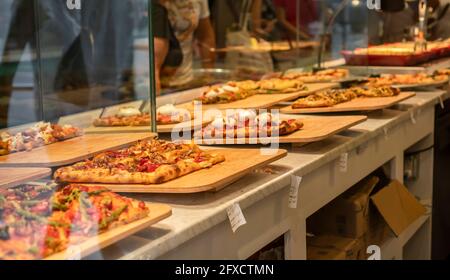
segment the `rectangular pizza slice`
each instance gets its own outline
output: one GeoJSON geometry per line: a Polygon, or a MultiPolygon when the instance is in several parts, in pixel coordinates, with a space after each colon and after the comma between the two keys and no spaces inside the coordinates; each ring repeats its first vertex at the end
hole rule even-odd
{"type": "Polygon", "coordinates": [[[70,246],[79,244],[84,241],[121,225],[125,225],[148,216],[150,210],[144,202],[121,196],[102,187],[77,185],[70,185],[63,187],[55,187],[44,185],[26,185],[20,187],[0,191],[0,260],[26,260],[41,259],[65,250],[70,246]]]}
{"type": "Polygon", "coordinates": [[[98,183],[121,184],[160,184],[177,178],[201,169],[208,168],[225,160],[225,157],[221,154],[211,153],[202,150],[195,144],[180,144],[158,140],[150,140],[146,141],[142,141],[137,144],[125,149],[107,152],[100,154],[89,160],[77,163],[71,166],[60,168],[55,172],[54,177],[56,181],[79,183],[98,183]]]}

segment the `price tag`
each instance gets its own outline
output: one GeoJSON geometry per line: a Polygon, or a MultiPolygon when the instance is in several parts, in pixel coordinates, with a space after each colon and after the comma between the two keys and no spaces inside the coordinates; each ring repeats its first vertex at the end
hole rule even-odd
{"type": "Polygon", "coordinates": [[[385,127],[383,129],[384,134],[384,138],[387,140],[389,138],[388,135],[388,129],[389,128],[385,127]]]}
{"type": "Polygon", "coordinates": [[[247,223],[242,211],[238,203],[234,203],[234,204],[227,208],[227,212],[230,222],[233,233],[235,233],[237,230],[239,228],[247,223]]]}
{"type": "Polygon", "coordinates": [[[344,173],[346,173],[348,170],[348,153],[343,153],[345,154],[341,154],[339,161],[339,170],[344,173]]]}
{"type": "Polygon", "coordinates": [[[444,103],[443,98],[442,96],[439,96],[439,100],[441,108],[444,109],[445,107],[444,103]]]}
{"type": "Polygon", "coordinates": [[[76,245],[72,245],[68,247],[66,251],[66,260],[81,260],[81,250],[79,246],[76,245]]]}
{"type": "Polygon", "coordinates": [[[412,110],[410,113],[411,122],[415,125],[417,122],[415,118],[414,113],[412,110]]]}
{"type": "Polygon", "coordinates": [[[296,209],[297,208],[298,200],[298,195],[299,187],[302,181],[302,177],[291,175],[291,185],[289,194],[289,198],[288,207],[292,209],[296,209]]]}

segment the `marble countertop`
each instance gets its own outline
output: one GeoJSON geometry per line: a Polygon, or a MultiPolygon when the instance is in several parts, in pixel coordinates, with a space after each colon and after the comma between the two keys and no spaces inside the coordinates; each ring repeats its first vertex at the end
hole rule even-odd
{"type": "Polygon", "coordinates": [[[279,147],[290,151],[287,156],[270,165],[271,172],[269,173],[264,170],[257,170],[249,174],[217,193],[205,193],[192,195],[162,195],[158,194],[140,195],[130,195],[149,202],[160,202],[170,204],[173,208],[173,215],[167,219],[126,239],[112,245],[92,255],[87,259],[155,259],[227,219],[226,209],[234,203],[239,203],[242,210],[287,186],[290,182],[290,175],[303,176],[320,167],[338,158],[341,154],[354,149],[379,135],[388,134],[389,130],[406,120],[410,120],[412,115],[417,116],[426,108],[440,103],[440,101],[450,97],[449,93],[442,91],[430,91],[426,92],[418,92],[416,96],[392,108],[367,114],[369,119],[363,123],[321,142],[312,143],[302,147],[295,148],[290,145],[283,145],[279,147]]]}

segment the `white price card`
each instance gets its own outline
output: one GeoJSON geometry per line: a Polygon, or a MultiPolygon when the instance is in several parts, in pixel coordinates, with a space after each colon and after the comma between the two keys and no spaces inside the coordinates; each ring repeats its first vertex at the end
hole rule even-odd
{"type": "Polygon", "coordinates": [[[388,129],[389,128],[385,127],[383,129],[384,134],[384,138],[387,140],[389,138],[388,133],[388,129]]]}
{"type": "Polygon", "coordinates": [[[410,113],[411,122],[415,125],[417,122],[415,118],[414,112],[412,110],[410,113]]]}
{"type": "Polygon", "coordinates": [[[238,203],[234,203],[234,204],[227,208],[227,212],[230,222],[233,233],[235,233],[237,230],[239,228],[247,223],[242,211],[238,203]]]}
{"type": "Polygon", "coordinates": [[[342,153],[339,160],[339,170],[344,173],[346,173],[348,170],[348,160],[349,154],[347,153],[342,153]]]}
{"type": "Polygon", "coordinates": [[[79,246],[75,245],[72,245],[68,247],[66,251],[66,260],[81,260],[81,250],[79,246]]]}
{"type": "Polygon", "coordinates": [[[298,204],[298,197],[299,187],[302,181],[302,177],[291,175],[291,185],[289,194],[289,198],[288,207],[292,209],[296,209],[298,204]]]}
{"type": "Polygon", "coordinates": [[[441,108],[444,109],[445,107],[444,103],[443,98],[442,96],[439,96],[439,100],[441,108]]]}

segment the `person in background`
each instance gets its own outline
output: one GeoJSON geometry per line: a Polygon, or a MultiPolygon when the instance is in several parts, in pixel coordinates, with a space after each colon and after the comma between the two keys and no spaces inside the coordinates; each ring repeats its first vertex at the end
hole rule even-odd
{"type": "Polygon", "coordinates": [[[300,0],[299,12],[297,9],[297,0],[274,0],[274,4],[276,8],[277,19],[279,23],[287,32],[289,39],[295,39],[297,35],[297,32],[299,32],[300,38],[306,40],[312,37],[309,33],[308,28],[309,24],[317,20],[318,18],[316,3],[312,0],[300,0]],[[301,16],[299,20],[300,24],[299,29],[297,29],[297,15],[301,16]]]}
{"type": "Polygon", "coordinates": [[[255,34],[264,38],[265,39],[270,40],[275,35],[274,32],[276,29],[277,21],[276,16],[276,12],[272,0],[254,0],[252,8],[252,30],[255,34]]]}
{"type": "Polygon", "coordinates": [[[68,11],[65,0],[42,0],[38,1],[14,0],[9,3],[2,3],[0,8],[9,9],[11,16],[4,47],[0,56],[0,98],[4,100],[0,106],[0,127],[5,126],[17,125],[21,122],[30,122],[42,119],[41,111],[45,108],[40,108],[38,104],[39,92],[53,90],[51,86],[58,75],[57,69],[53,66],[58,59],[56,54],[67,51],[76,39],[81,28],[77,21],[79,15],[77,11],[68,11]],[[11,118],[10,111],[20,112],[12,101],[15,87],[14,82],[18,78],[18,83],[30,83],[34,86],[32,92],[23,91],[21,99],[29,101],[25,110],[29,112],[19,120],[11,118]],[[32,78],[20,73],[19,67],[31,63],[32,78]],[[38,63],[38,50],[40,51],[42,63],[38,63]],[[43,85],[49,85],[49,88],[44,88],[43,85]],[[39,41],[36,39],[39,33],[39,41]]]}
{"type": "Polygon", "coordinates": [[[202,68],[213,68],[215,61],[215,54],[210,50],[215,47],[215,37],[210,18],[209,4],[207,0],[162,0],[161,3],[167,9],[169,20],[174,31],[175,35],[179,42],[183,53],[183,60],[180,66],[176,68],[170,67],[163,67],[162,73],[162,83],[170,87],[177,87],[186,85],[194,79],[193,67],[194,69],[194,55],[195,45],[197,46],[200,53],[202,68]]]}
{"type": "Polygon", "coordinates": [[[157,93],[160,96],[161,88],[161,72],[163,67],[171,67],[175,68],[181,65],[183,56],[180,45],[169,22],[168,13],[166,9],[159,0],[152,0],[152,9],[153,13],[152,17],[153,23],[154,47],[155,69],[155,77],[157,93]]]}
{"type": "Polygon", "coordinates": [[[432,14],[431,12],[428,20],[429,26],[430,39],[434,40],[450,38],[450,1],[446,0],[447,1],[441,0],[443,1],[435,0],[429,0],[428,3],[432,10],[432,14]]]}

